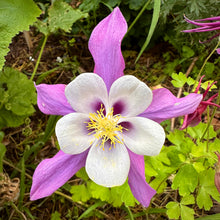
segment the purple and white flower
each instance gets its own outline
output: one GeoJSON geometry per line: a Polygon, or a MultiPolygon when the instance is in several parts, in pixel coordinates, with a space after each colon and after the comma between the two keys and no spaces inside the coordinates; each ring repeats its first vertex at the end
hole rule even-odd
{"type": "Polygon", "coordinates": [[[201,101],[202,95],[194,93],[182,98],[177,98],[168,90],[164,88],[151,91],[148,86],[133,76],[124,76],[123,70],[125,66],[121,51],[121,42],[127,30],[127,25],[125,20],[119,9],[115,8],[111,14],[100,22],[95,28],[92,33],[89,42],[89,48],[95,62],[94,73],[85,73],[78,76],[70,83],[67,86],[62,84],[52,85],[41,84],[36,86],[38,97],[38,106],[41,111],[46,114],[59,115],[64,115],[57,123],[56,128],[56,134],[61,150],[52,158],[43,160],[37,167],[33,176],[33,182],[30,195],[32,201],[50,195],[66,182],[81,168],[85,167],[88,174],[91,179],[98,184],[108,187],[122,185],[128,177],[128,183],[135,198],[144,206],[148,206],[152,197],[155,195],[156,191],[149,186],[145,179],[144,155],[158,155],[165,140],[165,134],[162,127],[158,123],[171,118],[193,113],[201,101]]]}

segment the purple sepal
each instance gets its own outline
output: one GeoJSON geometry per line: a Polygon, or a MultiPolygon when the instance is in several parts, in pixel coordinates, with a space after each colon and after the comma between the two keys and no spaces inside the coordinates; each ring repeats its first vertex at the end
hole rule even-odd
{"type": "Polygon", "coordinates": [[[94,29],[90,37],[89,44],[89,49],[93,57],[95,64],[94,73],[97,73],[101,77],[102,77],[106,84],[108,91],[115,80],[123,75],[123,71],[125,67],[124,60],[121,51],[121,42],[124,36],[127,31],[127,25],[126,21],[123,16],[118,7],[116,7],[111,14],[101,21],[94,29]]]}
{"type": "Polygon", "coordinates": [[[37,91],[37,103],[39,108],[44,114],[55,115],[65,115],[74,112],[73,108],[71,107],[66,98],[65,93],[65,89],[66,85],[62,84],[51,85],[45,84],[42,84],[35,86],[37,91]]]}
{"type": "Polygon", "coordinates": [[[152,188],[150,186],[146,181],[145,178],[145,169],[144,156],[138,155],[128,150],[130,158],[131,163],[130,165],[130,169],[128,177],[128,183],[132,192],[134,196],[144,207],[148,207],[152,198],[156,193],[156,191],[152,188]]]}
{"type": "Polygon", "coordinates": [[[192,93],[186,96],[187,97],[179,98],[175,97],[168,89],[162,88],[160,89],[153,90],[153,98],[152,102],[149,107],[145,110],[146,111],[138,116],[143,117],[145,117],[155,121],[159,123],[165,120],[189,114],[194,112],[200,103],[202,99],[203,96],[200,94],[192,93]]]}
{"type": "Polygon", "coordinates": [[[37,167],[34,173],[30,195],[30,200],[36,200],[45,197],[49,196],[68,181],[78,170],[85,166],[85,163],[88,152],[88,150],[78,155],[72,155],[66,154],[61,151],[60,151],[53,157],[52,158],[43,160],[37,167]]]}

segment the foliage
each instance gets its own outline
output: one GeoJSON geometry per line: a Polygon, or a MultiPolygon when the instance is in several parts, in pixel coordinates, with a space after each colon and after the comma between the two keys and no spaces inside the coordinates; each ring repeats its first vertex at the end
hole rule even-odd
{"type": "Polygon", "coordinates": [[[214,183],[214,177],[215,173],[214,166],[217,160],[214,152],[218,150],[219,143],[220,143],[219,139],[215,139],[211,142],[206,138],[212,139],[216,137],[216,133],[213,129],[213,127],[209,127],[208,134],[205,135],[206,141],[200,141],[207,125],[201,122],[198,126],[187,129],[187,135],[185,131],[176,130],[168,135],[166,136],[172,145],[168,147],[164,147],[158,156],[146,158],[146,168],[147,172],[146,175],[156,178],[150,183],[159,193],[163,192],[168,183],[167,180],[171,183],[171,188],[178,191],[182,201],[178,202],[174,201],[167,204],[167,215],[173,219],[178,219],[180,215],[182,219],[193,219],[194,210],[187,205],[196,204],[201,209],[209,210],[213,205],[212,198],[220,202],[220,197],[214,183]]]}
{"type": "Polygon", "coordinates": [[[15,127],[21,125],[27,117],[33,114],[35,110],[32,104],[36,104],[36,94],[34,84],[33,82],[28,80],[27,76],[20,72],[16,70],[10,68],[6,68],[0,72],[0,128],[7,127],[15,127]]]}
{"type": "Polygon", "coordinates": [[[11,0],[4,0],[0,1],[0,18],[1,22],[0,27],[0,40],[1,38],[0,45],[0,70],[1,70],[4,64],[5,59],[4,56],[8,53],[9,49],[8,47],[11,42],[12,37],[14,37],[19,31],[28,30],[29,30],[29,25],[32,25],[33,23],[40,14],[41,12],[34,2],[31,0],[15,0],[17,1],[11,0]]]}
{"type": "Polygon", "coordinates": [[[82,12],[78,9],[73,9],[70,5],[66,3],[61,0],[57,0],[49,7],[48,12],[48,18],[44,21],[38,20],[35,24],[35,25],[39,30],[41,32],[45,35],[50,35],[48,34],[54,33],[60,29],[66,32],[70,32],[73,23],[82,18],[83,18],[87,17],[87,13],[82,12]]]}
{"type": "Polygon", "coordinates": [[[92,198],[107,202],[115,207],[119,207],[124,203],[125,206],[134,206],[137,202],[133,195],[127,182],[123,184],[124,185],[118,187],[108,188],[98,185],[89,179],[89,178],[85,171],[85,168],[82,168],[76,175],[84,180],[83,184],[79,185],[76,185],[72,186],[70,192],[72,193],[72,197],[73,201],[81,201],[85,202],[91,199],[92,198]]]}

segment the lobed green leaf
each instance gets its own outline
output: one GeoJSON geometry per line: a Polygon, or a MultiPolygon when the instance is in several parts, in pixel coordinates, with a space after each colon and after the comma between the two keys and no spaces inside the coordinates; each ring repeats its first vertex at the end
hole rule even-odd
{"type": "Polygon", "coordinates": [[[37,100],[36,92],[33,81],[28,80],[26,75],[18,71],[11,68],[5,68],[0,74],[0,92],[2,91],[3,96],[0,97],[0,128],[5,126],[12,127],[18,126],[23,123],[25,118],[34,113],[35,110],[33,104],[36,104],[37,100]]]}
{"type": "Polygon", "coordinates": [[[64,30],[66,32],[70,32],[72,27],[73,23],[82,18],[88,17],[86,16],[89,14],[85,13],[84,13],[78,9],[74,9],[68,4],[60,0],[56,0],[49,9],[48,13],[49,17],[48,21],[49,27],[50,32],[52,33],[60,29],[64,30]]]}
{"type": "Polygon", "coordinates": [[[41,12],[40,10],[35,3],[31,0],[6,0],[8,1],[1,0],[0,3],[0,40],[1,38],[0,45],[0,70],[1,70],[4,64],[5,59],[4,56],[8,53],[9,49],[8,47],[11,42],[12,38],[20,31],[29,30],[29,25],[31,25],[35,22],[37,17],[39,16],[41,12]]]}
{"type": "Polygon", "coordinates": [[[190,194],[190,193],[194,191],[198,183],[198,174],[192,164],[184,164],[179,170],[175,177],[171,187],[174,189],[178,189],[179,187],[179,193],[181,196],[185,196],[190,194]]]}

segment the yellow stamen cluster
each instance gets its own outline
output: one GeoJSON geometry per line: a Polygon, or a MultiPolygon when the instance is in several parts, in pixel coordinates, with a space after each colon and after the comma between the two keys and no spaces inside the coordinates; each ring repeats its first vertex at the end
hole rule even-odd
{"type": "MultiPolygon", "coordinates": [[[[113,107],[109,113],[105,116],[103,112],[104,112],[104,109],[101,105],[101,109],[95,113],[90,113],[89,115],[90,121],[89,121],[87,126],[88,130],[93,130],[87,135],[89,135],[93,134],[95,138],[99,140],[100,139],[102,140],[101,145],[101,146],[104,151],[104,144],[109,140],[112,146],[115,148],[115,144],[118,143],[123,143],[119,136],[118,138],[118,133],[116,132],[121,132],[123,131],[123,127],[120,125],[118,125],[118,122],[121,117],[121,115],[113,115],[113,107]]],[[[110,146],[109,151],[111,148],[110,146]]]]}

